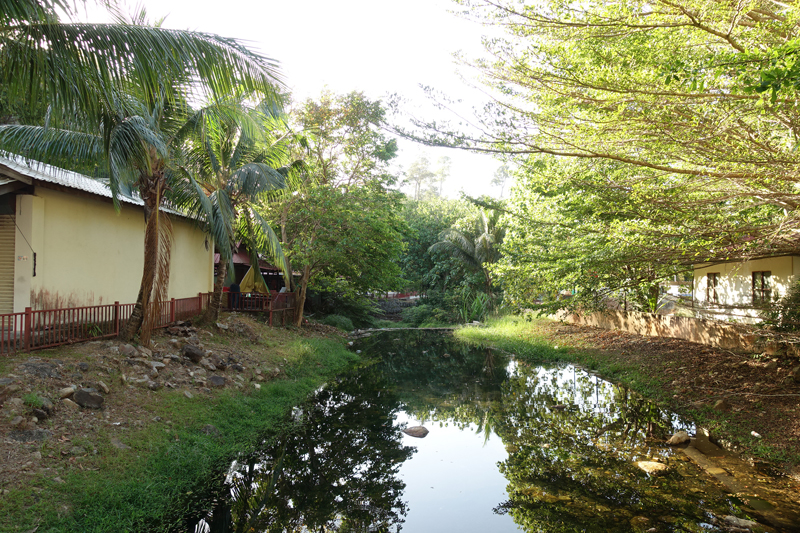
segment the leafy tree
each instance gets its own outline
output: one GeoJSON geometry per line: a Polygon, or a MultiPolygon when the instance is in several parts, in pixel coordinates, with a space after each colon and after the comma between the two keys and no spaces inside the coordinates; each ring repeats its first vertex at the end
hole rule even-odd
{"type": "Polygon", "coordinates": [[[430,251],[430,247],[438,241],[441,233],[453,226],[461,219],[471,216],[470,206],[466,202],[439,198],[432,198],[422,201],[406,201],[402,212],[409,230],[404,237],[407,246],[400,259],[403,277],[407,282],[409,288],[423,293],[433,290],[443,290],[460,284],[461,274],[457,261],[444,251],[430,251]]]}
{"type": "Polygon", "coordinates": [[[440,241],[435,243],[428,250],[432,252],[442,251],[449,254],[455,258],[467,268],[479,272],[483,275],[485,293],[491,296],[493,292],[493,281],[490,267],[500,258],[500,246],[503,242],[505,234],[505,228],[499,223],[501,214],[499,211],[483,209],[480,212],[481,229],[474,237],[456,228],[448,228],[440,234],[440,241]]]}
{"type": "Polygon", "coordinates": [[[599,204],[621,200],[622,219],[627,219],[624,246],[631,252],[638,245],[642,257],[657,257],[661,265],[755,257],[796,252],[800,202],[794,175],[800,156],[796,149],[800,123],[795,95],[794,52],[799,33],[797,10],[783,4],[758,1],[742,4],[711,1],[635,1],[622,4],[592,1],[577,4],[555,0],[535,3],[462,1],[466,15],[502,29],[505,33],[486,40],[487,56],[471,63],[481,73],[495,99],[478,118],[479,131],[465,132],[439,124],[427,124],[426,142],[507,154],[521,167],[533,167],[541,157],[549,155],[584,161],[583,170],[604,166],[595,173],[553,173],[553,187],[568,186],[577,195],[588,189],[599,204]]]}
{"type": "Polygon", "coordinates": [[[430,183],[435,178],[435,174],[429,168],[430,164],[429,159],[424,154],[412,162],[405,174],[406,176],[404,182],[410,184],[413,188],[413,200],[420,200],[426,191],[424,187],[430,183]]]}
{"type": "Polygon", "coordinates": [[[504,280],[506,303],[518,309],[538,308],[552,312],[560,308],[585,309],[606,308],[610,302],[631,309],[655,311],[659,296],[659,282],[689,270],[697,254],[705,253],[704,232],[716,231],[716,227],[704,228],[710,217],[699,216],[694,225],[694,235],[679,237],[681,230],[656,219],[657,204],[650,204],[650,213],[641,213],[636,191],[607,189],[604,184],[614,179],[619,164],[578,161],[566,162],[543,158],[526,167],[519,175],[517,187],[507,206],[508,230],[503,248],[503,257],[492,270],[504,280]],[[694,252],[683,256],[688,249],[694,252]]]}
{"type": "Polygon", "coordinates": [[[295,268],[300,271],[297,322],[298,326],[302,324],[305,301],[309,286],[342,285],[342,279],[352,291],[363,293],[371,291],[384,292],[398,286],[399,270],[395,261],[402,250],[403,220],[399,217],[401,194],[387,189],[395,180],[388,172],[388,163],[396,155],[396,142],[381,133],[385,112],[380,102],[370,101],[358,92],[338,97],[325,92],[319,102],[308,100],[294,114],[295,124],[308,135],[303,148],[305,159],[304,169],[292,178],[290,193],[275,196],[266,206],[267,217],[280,231],[282,245],[295,268]]]}

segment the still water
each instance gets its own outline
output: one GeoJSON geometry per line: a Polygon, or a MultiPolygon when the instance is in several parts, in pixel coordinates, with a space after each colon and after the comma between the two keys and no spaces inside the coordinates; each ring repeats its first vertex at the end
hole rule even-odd
{"type": "Polygon", "coordinates": [[[748,517],[742,503],[710,481],[684,455],[662,443],[678,429],[693,433],[693,425],[620,387],[573,366],[542,367],[514,360],[510,355],[461,344],[446,334],[417,331],[387,332],[359,340],[354,348],[362,350],[367,362],[320,389],[307,404],[295,409],[285,434],[267,439],[268,445],[232,465],[221,497],[195,531],[300,532],[310,531],[375,532],[626,532],[729,531],[720,519],[725,516],[748,517]],[[666,474],[649,475],[638,465],[644,461],[666,465],[666,474]],[[422,425],[430,431],[422,440],[401,433],[402,428],[422,425]]]}

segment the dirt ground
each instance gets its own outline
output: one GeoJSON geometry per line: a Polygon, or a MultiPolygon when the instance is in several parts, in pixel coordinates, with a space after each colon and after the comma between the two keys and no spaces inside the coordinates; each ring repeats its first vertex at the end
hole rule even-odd
{"type": "Polygon", "coordinates": [[[712,426],[711,433],[716,433],[726,446],[749,454],[766,455],[777,465],[796,476],[800,473],[800,371],[800,360],[789,355],[740,353],[677,339],[646,337],[621,332],[556,322],[546,322],[541,326],[553,342],[597,351],[608,361],[635,365],[645,375],[655,373],[669,385],[657,394],[669,400],[670,406],[679,412],[712,426]],[[772,451],[759,450],[767,442],[772,451]]]}
{"type": "Polygon", "coordinates": [[[179,413],[164,406],[179,401],[205,401],[225,389],[247,390],[274,379],[282,379],[294,353],[286,347],[297,336],[341,336],[343,332],[328,326],[313,323],[301,329],[270,328],[250,316],[230,314],[213,327],[197,328],[188,323],[156,333],[150,350],[110,340],[84,343],[0,358],[0,496],[34,482],[34,492],[42,479],[62,483],[62,476],[72,469],[98,470],[110,456],[124,465],[125,457],[135,457],[137,445],[148,431],[169,432],[180,423],[179,413]],[[80,407],[75,392],[69,393],[70,388],[76,391],[86,388],[94,389],[102,398],[102,408],[80,407]],[[182,349],[188,344],[200,347],[204,356],[201,361],[193,361],[182,349]]]}

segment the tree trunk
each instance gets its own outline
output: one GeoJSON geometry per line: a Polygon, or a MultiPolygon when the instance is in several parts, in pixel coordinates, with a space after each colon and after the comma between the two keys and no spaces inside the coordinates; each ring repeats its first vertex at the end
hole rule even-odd
{"type": "Polygon", "coordinates": [[[154,210],[158,209],[158,205],[145,207],[145,216],[146,224],[144,248],[144,266],[140,289],[134,309],[124,329],[120,334],[121,340],[128,342],[137,334],[141,327],[146,313],[150,304],[157,268],[157,264],[159,240],[158,228],[150,222],[154,210]]]}
{"type": "Polygon", "coordinates": [[[224,283],[227,273],[228,262],[223,260],[221,256],[214,285],[214,291],[208,308],[203,317],[203,321],[214,324],[218,320],[224,283]]]}
{"type": "Polygon", "coordinates": [[[310,266],[304,266],[303,272],[300,283],[300,289],[298,295],[298,301],[296,305],[297,311],[296,321],[295,325],[298,327],[302,327],[304,307],[309,276],[310,276],[310,266]]]}

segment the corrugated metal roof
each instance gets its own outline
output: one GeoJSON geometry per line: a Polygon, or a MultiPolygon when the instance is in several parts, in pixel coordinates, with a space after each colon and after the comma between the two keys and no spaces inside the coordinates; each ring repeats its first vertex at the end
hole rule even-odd
{"type": "MultiPolygon", "coordinates": [[[[16,155],[0,156],[0,166],[4,166],[24,176],[37,180],[79,190],[111,199],[113,197],[110,187],[101,181],[78,173],[32,160],[28,160],[16,155]]],[[[135,205],[144,206],[143,201],[139,198],[120,194],[118,197],[119,201],[135,205]]]]}
{"type": "MultiPolygon", "coordinates": [[[[40,181],[55,184],[111,199],[113,199],[113,195],[109,186],[102,181],[71,171],[12,154],[0,155],[0,174],[5,167],[28,178],[40,181]]],[[[144,202],[137,196],[131,196],[120,193],[117,198],[121,202],[144,207],[144,202]]],[[[171,208],[161,207],[163,211],[186,218],[190,218],[186,214],[171,208]]],[[[0,185],[5,183],[6,177],[0,176],[0,185]]],[[[9,181],[18,181],[12,177],[9,181]]]]}

